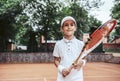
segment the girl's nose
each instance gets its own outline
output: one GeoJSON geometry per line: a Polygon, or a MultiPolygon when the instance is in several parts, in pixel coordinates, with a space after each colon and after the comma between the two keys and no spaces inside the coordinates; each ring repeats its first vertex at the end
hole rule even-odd
{"type": "Polygon", "coordinates": [[[69,23],[68,28],[71,28],[71,25],[69,23]]]}

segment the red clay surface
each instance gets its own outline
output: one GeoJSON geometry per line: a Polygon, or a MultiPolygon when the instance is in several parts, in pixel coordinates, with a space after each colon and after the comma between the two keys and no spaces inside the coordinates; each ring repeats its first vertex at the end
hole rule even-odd
{"type": "MultiPolygon", "coordinates": [[[[57,70],[53,63],[49,64],[45,64],[41,63],[39,64],[0,64],[0,81],[56,81],[57,74],[57,70]]],[[[91,63],[87,63],[85,67],[84,68],[84,81],[120,81],[120,64],[116,64],[104,63],[98,63],[100,62],[94,63],[95,62],[91,63]]]]}

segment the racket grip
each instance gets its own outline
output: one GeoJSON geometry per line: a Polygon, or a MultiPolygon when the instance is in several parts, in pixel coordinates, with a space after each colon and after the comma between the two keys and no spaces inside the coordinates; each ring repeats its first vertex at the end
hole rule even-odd
{"type": "Polygon", "coordinates": [[[73,69],[74,65],[74,64],[74,62],[68,69],[70,73],[72,69],[73,69]]]}
{"type": "MultiPolygon", "coordinates": [[[[74,66],[74,62],[68,69],[69,73],[70,73],[74,66]]],[[[65,75],[62,76],[65,77],[69,74],[65,75]]]]}

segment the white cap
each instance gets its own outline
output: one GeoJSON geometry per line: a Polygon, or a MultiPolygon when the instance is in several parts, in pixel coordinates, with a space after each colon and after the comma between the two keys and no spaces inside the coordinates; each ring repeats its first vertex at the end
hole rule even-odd
{"type": "Polygon", "coordinates": [[[65,21],[70,20],[74,21],[76,26],[77,26],[76,21],[73,17],[69,16],[67,16],[63,18],[61,22],[61,27],[62,27],[65,21]]]}

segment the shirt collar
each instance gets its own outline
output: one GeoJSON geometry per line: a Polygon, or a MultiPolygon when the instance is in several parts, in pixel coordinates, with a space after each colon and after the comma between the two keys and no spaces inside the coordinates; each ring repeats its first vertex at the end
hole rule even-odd
{"type": "Polygon", "coordinates": [[[63,37],[63,41],[66,43],[71,43],[77,38],[75,37],[74,37],[70,40],[67,39],[63,37]]]}

